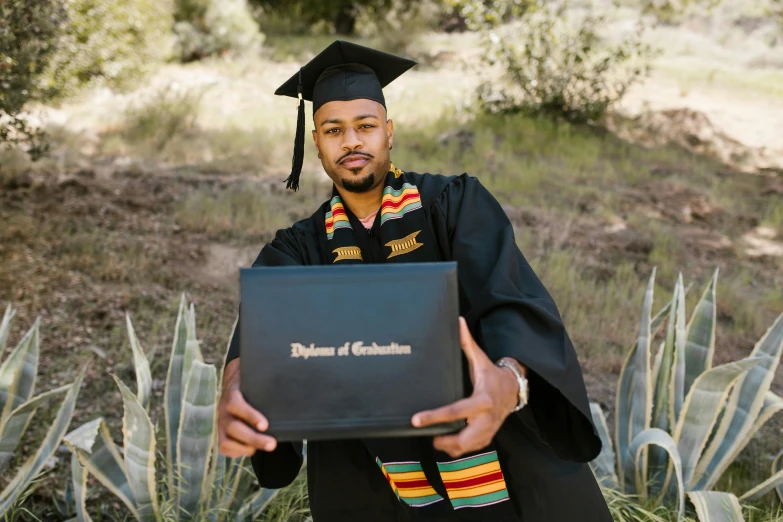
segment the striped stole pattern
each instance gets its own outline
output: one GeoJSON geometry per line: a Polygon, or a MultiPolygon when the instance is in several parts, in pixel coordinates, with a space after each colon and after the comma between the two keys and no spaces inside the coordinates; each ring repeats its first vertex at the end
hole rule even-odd
{"type": "Polygon", "coordinates": [[[455,509],[470,507],[481,507],[503,502],[509,498],[504,478],[496,451],[485,453],[449,462],[437,464],[451,503],[455,509]]]}
{"type": "Polygon", "coordinates": [[[423,470],[419,462],[411,462],[383,463],[376,457],[376,461],[398,498],[413,507],[421,507],[435,503],[443,499],[432,487],[426,478],[423,470]]]}
{"type": "Polygon", "coordinates": [[[404,183],[401,189],[397,190],[388,185],[383,192],[380,218],[382,226],[387,221],[400,218],[407,213],[422,208],[421,200],[419,192],[415,185],[408,183],[404,183]]]}
{"type": "Polygon", "coordinates": [[[348,218],[341,200],[339,196],[334,196],[330,202],[331,209],[326,213],[325,222],[327,237],[330,241],[333,238],[335,230],[342,228],[351,228],[350,222],[348,218]]]}

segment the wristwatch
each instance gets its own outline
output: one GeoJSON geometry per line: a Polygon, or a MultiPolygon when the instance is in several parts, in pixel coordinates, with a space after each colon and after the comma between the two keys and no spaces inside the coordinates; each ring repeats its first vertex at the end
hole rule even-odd
{"type": "Polygon", "coordinates": [[[495,365],[499,367],[505,367],[511,370],[516,377],[519,387],[518,395],[519,397],[518,404],[512,412],[516,412],[522,409],[528,402],[528,381],[515,364],[507,359],[500,359],[495,365]]]}

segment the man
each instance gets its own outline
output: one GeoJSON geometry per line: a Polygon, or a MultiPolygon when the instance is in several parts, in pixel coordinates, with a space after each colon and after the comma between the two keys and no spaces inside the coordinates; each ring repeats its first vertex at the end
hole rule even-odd
{"type": "MultiPolygon", "coordinates": [[[[333,196],[310,217],[278,232],[274,240],[263,248],[254,266],[457,261],[459,274],[461,343],[470,371],[471,396],[442,408],[416,414],[411,421],[415,427],[463,419],[468,423],[458,434],[435,437],[317,441],[308,444],[308,487],[314,522],[469,521],[611,521],[609,512],[587,462],[598,455],[601,443],[591,422],[585,388],[577,358],[554,303],[516,246],[512,226],[498,203],[477,180],[466,175],[449,177],[400,171],[390,161],[395,126],[387,116],[382,87],[410,68],[414,62],[338,40],[313,59],[275,93],[301,99],[292,173],[288,180],[289,188],[297,189],[304,147],[304,99],[313,101],[313,140],[324,169],[334,183],[333,196]]],[[[236,332],[229,353],[218,416],[220,452],[229,457],[250,456],[261,486],[283,488],[296,477],[302,464],[301,444],[279,443],[264,433],[270,423],[244,400],[239,389],[239,350],[236,332]]]]}

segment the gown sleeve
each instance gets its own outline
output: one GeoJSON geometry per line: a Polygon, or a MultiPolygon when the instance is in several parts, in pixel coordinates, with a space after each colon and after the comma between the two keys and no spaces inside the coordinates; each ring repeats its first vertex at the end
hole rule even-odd
{"type": "MultiPolygon", "coordinates": [[[[281,442],[273,452],[258,451],[250,458],[255,473],[261,487],[278,489],[287,486],[295,479],[298,474],[303,462],[302,449],[302,443],[288,442],[281,442]]],[[[304,264],[297,245],[294,231],[287,229],[278,231],[274,240],[263,247],[252,266],[273,266],[300,265],[304,264]]],[[[225,363],[239,357],[239,341],[238,337],[240,316],[234,331],[225,363]]]]}
{"type": "Polygon", "coordinates": [[[516,244],[512,225],[499,203],[477,179],[465,174],[454,179],[442,192],[433,210],[436,229],[447,236],[446,246],[452,259],[458,263],[461,312],[474,336],[493,362],[505,356],[514,358],[528,368],[529,404],[509,419],[512,423],[515,416],[531,429],[562,459],[583,462],[591,460],[600,452],[601,442],[592,423],[584,381],[575,351],[553,300],[524,257],[516,244]]]}

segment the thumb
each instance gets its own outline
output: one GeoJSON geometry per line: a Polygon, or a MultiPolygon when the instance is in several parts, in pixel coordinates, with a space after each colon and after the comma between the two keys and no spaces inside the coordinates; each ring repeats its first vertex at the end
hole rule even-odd
{"type": "Polygon", "coordinates": [[[481,356],[485,356],[482,351],[478,346],[470,332],[464,317],[459,317],[460,331],[460,341],[461,347],[466,357],[471,364],[475,364],[481,356]]]}

